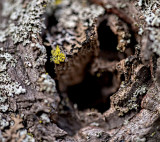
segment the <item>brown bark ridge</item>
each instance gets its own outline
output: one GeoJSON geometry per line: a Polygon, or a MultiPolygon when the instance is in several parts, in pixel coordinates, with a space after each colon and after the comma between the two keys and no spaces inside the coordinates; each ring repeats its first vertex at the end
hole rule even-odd
{"type": "Polygon", "coordinates": [[[36,141],[53,142],[156,142],[160,141],[160,126],[159,122],[160,102],[159,96],[160,82],[160,33],[160,2],[157,0],[137,0],[133,1],[129,0],[69,0],[1,0],[0,3],[0,141],[5,142],[32,142],[36,141]]]}

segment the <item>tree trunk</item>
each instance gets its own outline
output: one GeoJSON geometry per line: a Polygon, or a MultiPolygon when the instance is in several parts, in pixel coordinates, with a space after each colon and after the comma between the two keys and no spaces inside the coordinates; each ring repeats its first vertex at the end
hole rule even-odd
{"type": "Polygon", "coordinates": [[[159,121],[160,103],[159,95],[160,83],[160,27],[160,19],[159,15],[160,3],[158,0],[138,0],[134,1],[126,0],[42,0],[1,0],[0,3],[0,141],[5,142],[37,141],[60,142],[153,142],[160,141],[160,126],[159,121]]]}

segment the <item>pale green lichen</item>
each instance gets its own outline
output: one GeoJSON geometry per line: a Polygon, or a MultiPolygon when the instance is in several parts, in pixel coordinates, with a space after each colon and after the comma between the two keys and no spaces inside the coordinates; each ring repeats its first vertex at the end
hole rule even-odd
{"type": "MultiPolygon", "coordinates": [[[[39,49],[41,54],[38,57],[34,63],[28,60],[24,62],[24,65],[27,67],[32,67],[37,68],[42,65],[44,65],[47,59],[46,55],[46,51],[45,47],[37,42],[35,42],[38,38],[41,33],[42,28],[45,28],[44,22],[44,18],[42,18],[43,13],[44,15],[45,10],[45,6],[49,0],[33,0],[29,2],[23,3],[23,1],[19,1],[13,0],[14,1],[5,0],[3,4],[2,16],[6,17],[10,17],[10,19],[8,20],[6,25],[5,28],[1,28],[4,30],[1,30],[0,35],[0,42],[5,42],[8,37],[11,37],[14,43],[15,44],[22,43],[23,45],[24,46],[28,44],[30,44],[31,47],[39,49]],[[34,40],[34,43],[31,41],[34,40]]],[[[0,63],[3,65],[3,71],[6,67],[2,63],[0,63]]],[[[4,27],[4,23],[2,23],[0,27],[4,27]]]]}
{"type": "MultiPolygon", "coordinates": [[[[127,101],[122,105],[118,105],[116,104],[114,105],[115,109],[119,111],[119,116],[122,116],[126,113],[131,110],[137,110],[139,106],[139,104],[137,103],[139,96],[140,96],[144,95],[147,91],[147,86],[143,85],[143,86],[138,87],[132,95],[131,93],[131,98],[127,99],[129,100],[127,101]]],[[[120,95],[118,99],[120,99],[119,101],[121,102],[122,100],[126,100],[128,96],[126,95],[127,89],[129,89],[130,91],[131,87],[130,89],[128,87],[126,90],[121,91],[121,97],[120,95]]],[[[117,100],[116,103],[118,103],[117,100]]]]}
{"type": "Polygon", "coordinates": [[[3,118],[1,114],[0,115],[0,128],[1,130],[8,126],[9,126],[9,122],[5,119],[3,118]]]}
{"type": "Polygon", "coordinates": [[[50,120],[47,114],[43,113],[40,117],[41,118],[43,122],[48,123],[50,123],[50,120]]]}
{"type": "Polygon", "coordinates": [[[35,140],[33,134],[29,133],[28,134],[26,129],[22,129],[24,130],[20,130],[20,136],[21,136],[25,135],[25,138],[21,141],[24,142],[35,142],[35,140]]]}
{"type": "Polygon", "coordinates": [[[22,88],[22,87],[18,82],[12,81],[12,80],[7,72],[3,72],[1,73],[0,74],[0,83],[3,85],[0,85],[0,92],[3,93],[1,92],[2,90],[4,94],[5,92],[7,96],[12,97],[14,96],[15,95],[13,94],[18,95],[22,93],[25,93],[26,91],[26,90],[22,88]]]}
{"type": "Polygon", "coordinates": [[[2,105],[4,104],[0,105],[0,111],[5,112],[8,110],[9,106],[10,105],[2,105]]]}
{"type": "Polygon", "coordinates": [[[13,97],[14,95],[18,95],[22,93],[24,93],[27,91],[20,85],[21,84],[17,82],[12,80],[8,73],[7,72],[7,65],[10,64],[10,67],[15,67],[17,61],[16,60],[12,55],[8,53],[2,52],[3,50],[3,48],[1,48],[0,57],[0,58],[4,60],[0,60],[0,65],[2,65],[0,71],[0,100],[1,104],[0,107],[0,111],[5,112],[8,110],[9,106],[6,102],[7,95],[9,97],[13,97]]]}
{"type": "Polygon", "coordinates": [[[148,3],[145,2],[145,6],[144,13],[145,19],[148,25],[155,26],[160,26],[160,14],[159,16],[160,10],[160,6],[159,8],[160,2],[156,0],[153,0],[148,3]]]}
{"type": "Polygon", "coordinates": [[[0,31],[0,42],[4,42],[6,39],[5,31],[0,31]]]}
{"type": "Polygon", "coordinates": [[[104,14],[105,10],[100,6],[93,4],[92,4],[89,6],[87,6],[87,2],[84,2],[84,4],[78,0],[64,0],[63,2],[62,0],[61,6],[62,8],[56,11],[55,15],[60,24],[65,28],[72,28],[76,27],[77,23],[80,22],[85,26],[88,27],[88,26],[92,26],[93,23],[95,18],[99,16],[104,14]]]}
{"type": "Polygon", "coordinates": [[[42,27],[46,27],[41,23],[43,23],[42,20],[44,20],[40,18],[44,12],[45,9],[43,5],[45,2],[46,1],[41,1],[33,0],[32,2],[28,4],[24,11],[20,16],[18,22],[18,24],[12,27],[13,31],[11,34],[12,34],[12,36],[14,43],[23,42],[23,45],[25,45],[31,42],[30,39],[28,39],[30,35],[28,34],[31,33],[32,33],[31,36],[35,38],[39,35],[37,34],[41,34],[41,31],[42,27]]]}
{"type": "Polygon", "coordinates": [[[160,1],[154,0],[139,0],[138,3],[138,7],[139,5],[142,9],[142,12],[144,17],[147,24],[145,30],[143,26],[144,25],[140,25],[139,35],[140,34],[141,36],[144,31],[150,32],[149,33],[149,38],[151,42],[150,46],[148,46],[148,49],[152,50],[155,53],[159,55],[160,55],[160,29],[156,27],[159,27],[160,25],[160,1]]]}
{"type": "Polygon", "coordinates": [[[143,87],[140,87],[134,92],[132,97],[131,98],[128,102],[128,105],[127,105],[129,109],[129,110],[136,109],[140,106],[137,104],[138,95],[139,96],[145,94],[147,91],[147,87],[145,86],[141,86],[143,87]]]}
{"type": "Polygon", "coordinates": [[[46,74],[42,74],[38,81],[40,85],[40,91],[46,91],[48,93],[55,93],[56,91],[55,85],[56,86],[55,82],[50,76],[46,74]]]}
{"type": "Polygon", "coordinates": [[[3,6],[2,15],[5,16],[9,16],[10,14],[10,20],[11,20],[8,27],[5,31],[3,31],[4,36],[1,41],[4,41],[6,36],[11,36],[14,42],[14,44],[22,42],[24,46],[29,43],[31,43],[31,37],[36,38],[37,38],[38,34],[41,34],[41,29],[46,27],[45,26],[43,23],[44,18],[43,20],[41,17],[45,11],[44,3],[45,5],[47,2],[47,0],[33,0],[25,6],[24,8],[22,2],[18,1],[13,2],[7,1],[4,2],[3,6]],[[12,23],[12,20],[16,20],[17,21],[16,25],[13,21],[12,23]],[[8,8],[7,6],[12,6],[8,8]],[[8,12],[5,11],[9,10],[8,11],[8,12]]]}
{"type": "Polygon", "coordinates": [[[155,53],[159,55],[160,55],[160,29],[154,28],[148,28],[148,30],[150,33],[149,38],[152,42],[152,43],[148,48],[150,49],[155,53]]]}
{"type": "Polygon", "coordinates": [[[22,2],[21,0],[12,0],[14,1],[5,0],[2,4],[3,9],[2,10],[2,16],[4,17],[8,17],[8,16],[12,17],[16,17],[12,15],[19,15],[17,17],[17,19],[20,14],[21,11],[22,13],[21,9],[22,11],[22,5],[23,7],[22,2]]]}

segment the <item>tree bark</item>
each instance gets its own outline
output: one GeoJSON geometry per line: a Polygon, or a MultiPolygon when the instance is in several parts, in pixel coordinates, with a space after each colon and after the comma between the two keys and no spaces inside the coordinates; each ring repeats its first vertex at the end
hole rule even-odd
{"type": "Polygon", "coordinates": [[[85,0],[81,1],[75,0],[29,0],[17,1],[1,0],[0,3],[0,141],[9,142],[23,141],[76,142],[157,142],[160,141],[160,126],[159,122],[160,102],[159,97],[160,82],[159,78],[160,68],[160,19],[159,15],[160,3],[156,0],[138,0],[134,1],[126,0],[85,0]],[[63,61],[62,56],[66,58],[63,61]]]}

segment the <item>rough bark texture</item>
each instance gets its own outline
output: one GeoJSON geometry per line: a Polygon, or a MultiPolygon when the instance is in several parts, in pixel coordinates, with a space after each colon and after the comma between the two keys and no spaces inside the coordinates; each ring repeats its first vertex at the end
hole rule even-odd
{"type": "Polygon", "coordinates": [[[0,3],[0,141],[5,142],[30,142],[34,141],[65,142],[148,142],[160,142],[160,99],[160,95],[159,91],[160,87],[160,38],[160,0],[154,0],[82,0],[1,0],[0,3]],[[51,50],[56,52],[56,46],[61,51],[51,55],[51,50]],[[60,60],[60,55],[64,55],[66,60],[60,60]],[[56,60],[61,63],[54,62],[56,60]]]}

